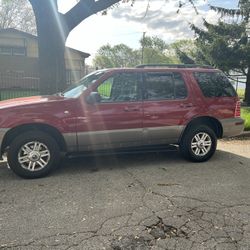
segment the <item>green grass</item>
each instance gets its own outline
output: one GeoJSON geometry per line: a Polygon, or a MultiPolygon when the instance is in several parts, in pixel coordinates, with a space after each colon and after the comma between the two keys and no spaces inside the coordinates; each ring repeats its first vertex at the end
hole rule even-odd
{"type": "Polygon", "coordinates": [[[241,100],[243,100],[244,99],[245,91],[244,89],[238,89],[237,92],[238,95],[241,100]]]}
{"type": "Polygon", "coordinates": [[[1,90],[0,93],[0,100],[4,100],[16,98],[21,97],[25,97],[30,96],[39,95],[39,91],[33,90],[1,90]]]}
{"type": "Polygon", "coordinates": [[[241,110],[241,116],[245,121],[245,129],[246,131],[250,131],[250,107],[246,108],[248,107],[242,107],[241,110]]]}
{"type": "Polygon", "coordinates": [[[111,93],[112,83],[106,81],[105,83],[100,85],[98,88],[98,92],[101,96],[110,97],[111,93]]]}

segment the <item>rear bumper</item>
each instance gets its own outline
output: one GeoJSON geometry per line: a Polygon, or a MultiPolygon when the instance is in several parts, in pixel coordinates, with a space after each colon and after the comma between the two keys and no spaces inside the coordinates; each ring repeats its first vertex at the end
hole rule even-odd
{"type": "Polygon", "coordinates": [[[2,160],[2,156],[3,152],[2,143],[5,135],[9,129],[1,128],[0,129],[0,160],[2,160]]]}
{"type": "Polygon", "coordinates": [[[231,137],[239,135],[243,132],[244,128],[244,120],[241,118],[231,118],[227,119],[223,119],[219,121],[221,122],[223,129],[223,137],[231,137]]]}

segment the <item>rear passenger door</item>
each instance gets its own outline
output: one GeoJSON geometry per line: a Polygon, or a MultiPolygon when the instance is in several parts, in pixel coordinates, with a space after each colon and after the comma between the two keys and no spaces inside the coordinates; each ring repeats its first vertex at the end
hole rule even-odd
{"type": "Polygon", "coordinates": [[[180,73],[174,72],[148,72],[143,74],[143,124],[143,128],[145,144],[154,144],[177,143],[180,135],[184,127],[186,113],[193,107],[193,103],[189,93],[188,88],[184,80],[185,76],[180,73]]]}

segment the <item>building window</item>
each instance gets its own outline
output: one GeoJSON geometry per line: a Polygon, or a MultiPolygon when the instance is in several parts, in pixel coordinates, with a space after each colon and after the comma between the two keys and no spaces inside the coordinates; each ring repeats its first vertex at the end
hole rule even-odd
{"type": "Polygon", "coordinates": [[[0,54],[3,55],[12,55],[12,49],[8,47],[0,47],[0,54]]]}
{"type": "Polygon", "coordinates": [[[17,48],[19,47],[15,48],[12,48],[12,54],[16,56],[26,56],[26,48],[22,47],[17,48]]]}
{"type": "Polygon", "coordinates": [[[26,48],[24,47],[0,47],[0,53],[1,55],[20,56],[26,56],[26,48]]]}

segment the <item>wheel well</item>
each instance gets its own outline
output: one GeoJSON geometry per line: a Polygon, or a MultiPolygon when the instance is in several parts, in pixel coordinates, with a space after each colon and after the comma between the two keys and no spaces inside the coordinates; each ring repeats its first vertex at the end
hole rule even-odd
{"type": "Polygon", "coordinates": [[[46,133],[53,137],[58,144],[59,147],[62,152],[65,152],[67,149],[65,141],[62,135],[56,128],[49,125],[43,124],[24,124],[26,125],[21,125],[12,129],[8,131],[3,139],[1,150],[3,151],[10,145],[14,138],[23,133],[31,131],[41,131],[46,133]]]}
{"type": "Polygon", "coordinates": [[[223,133],[223,129],[221,123],[216,119],[212,117],[198,117],[189,122],[184,131],[182,134],[183,136],[185,133],[190,127],[198,125],[205,125],[211,128],[215,133],[217,137],[218,138],[222,138],[223,133]]]}

